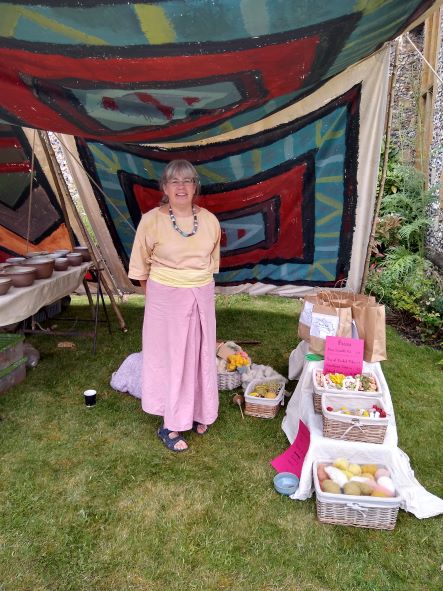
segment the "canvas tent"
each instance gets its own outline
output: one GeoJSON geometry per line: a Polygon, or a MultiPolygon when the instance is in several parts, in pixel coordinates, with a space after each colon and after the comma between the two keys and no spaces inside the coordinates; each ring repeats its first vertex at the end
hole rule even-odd
{"type": "Polygon", "coordinates": [[[301,294],[313,285],[330,286],[342,281],[353,289],[359,289],[372,218],[378,163],[386,106],[389,41],[425,18],[442,0],[343,1],[301,0],[221,0],[215,3],[198,0],[149,2],[41,2],[1,2],[0,50],[0,258],[21,253],[29,240],[38,249],[68,240],[65,222],[44,157],[35,152],[35,181],[29,191],[29,173],[33,146],[38,146],[33,127],[58,133],[86,210],[118,290],[133,291],[126,272],[135,229],[142,213],[158,204],[160,195],[157,181],[167,161],[181,156],[195,163],[202,180],[201,204],[217,214],[222,226],[222,267],[216,282],[226,293],[245,289],[253,293],[301,294]],[[29,197],[32,193],[32,237],[29,226],[29,197]]]}

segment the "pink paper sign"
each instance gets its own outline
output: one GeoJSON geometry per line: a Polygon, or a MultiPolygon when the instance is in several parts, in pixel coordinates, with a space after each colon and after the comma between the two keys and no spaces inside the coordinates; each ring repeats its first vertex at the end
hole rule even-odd
{"type": "Polygon", "coordinates": [[[289,472],[295,474],[300,478],[304,459],[309,448],[310,442],[310,432],[306,425],[300,420],[299,423],[298,433],[292,445],[284,452],[270,462],[277,472],[289,472]]]}
{"type": "Polygon", "coordinates": [[[362,372],[363,365],[364,343],[364,339],[356,339],[331,336],[327,336],[325,345],[324,362],[324,373],[340,373],[353,376],[362,372]]]}

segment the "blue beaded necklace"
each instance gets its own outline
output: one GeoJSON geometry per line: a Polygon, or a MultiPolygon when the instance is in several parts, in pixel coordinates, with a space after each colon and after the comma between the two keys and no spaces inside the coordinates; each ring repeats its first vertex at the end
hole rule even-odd
{"type": "Polygon", "coordinates": [[[169,212],[169,216],[171,220],[173,227],[181,236],[186,237],[190,237],[196,234],[198,227],[198,220],[196,212],[194,206],[192,206],[193,222],[193,230],[189,233],[184,232],[177,224],[175,216],[170,205],[168,205],[169,212]]]}

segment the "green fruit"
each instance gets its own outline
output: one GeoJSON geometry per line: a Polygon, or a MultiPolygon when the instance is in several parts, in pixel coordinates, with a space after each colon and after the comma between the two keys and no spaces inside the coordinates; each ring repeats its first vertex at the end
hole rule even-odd
{"type": "Polygon", "coordinates": [[[344,486],[343,490],[345,495],[353,495],[357,496],[361,494],[361,491],[359,483],[355,482],[347,482],[344,486]]]}
{"type": "Polygon", "coordinates": [[[323,491],[324,492],[336,494],[341,494],[341,490],[339,485],[335,482],[333,480],[327,479],[321,483],[321,487],[323,491]]]}
{"type": "Polygon", "coordinates": [[[360,482],[359,485],[361,493],[361,495],[370,496],[371,496],[374,489],[368,484],[364,482],[360,482]]]}

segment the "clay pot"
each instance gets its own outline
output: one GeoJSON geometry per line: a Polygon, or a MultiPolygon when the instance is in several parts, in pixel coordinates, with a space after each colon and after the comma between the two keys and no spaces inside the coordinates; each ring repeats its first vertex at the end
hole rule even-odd
{"type": "Polygon", "coordinates": [[[36,277],[36,268],[29,266],[17,266],[11,265],[3,268],[0,272],[0,277],[6,277],[10,279],[14,287],[26,287],[32,285],[36,277]]]}
{"type": "Polygon", "coordinates": [[[36,273],[37,279],[45,279],[50,278],[52,274],[54,269],[54,259],[47,257],[32,257],[31,259],[27,259],[22,265],[26,266],[30,265],[36,269],[36,273]]]}
{"type": "Polygon", "coordinates": [[[68,261],[71,266],[79,266],[82,264],[83,260],[82,253],[73,252],[72,253],[68,253],[67,252],[66,257],[68,261]]]}
{"type": "Polygon", "coordinates": [[[7,277],[0,277],[0,295],[3,295],[7,293],[9,289],[12,284],[12,281],[7,277]]]}
{"type": "Polygon", "coordinates": [[[91,258],[88,247],[84,246],[78,246],[73,248],[73,252],[77,252],[81,254],[84,262],[88,262],[91,261],[91,258]]]}
{"type": "Polygon", "coordinates": [[[65,257],[70,251],[67,249],[58,249],[54,251],[53,255],[58,255],[58,257],[65,257]]]}
{"type": "Polygon", "coordinates": [[[67,258],[63,257],[59,257],[61,258],[56,258],[54,262],[54,270],[57,271],[62,271],[67,270],[69,266],[69,262],[67,258]]]}
{"type": "Polygon", "coordinates": [[[5,262],[9,264],[15,265],[23,263],[26,259],[25,257],[13,257],[6,259],[6,261],[5,262]]]}
{"type": "Polygon", "coordinates": [[[27,259],[36,257],[47,256],[49,252],[45,251],[30,251],[24,255],[27,259]]]}

